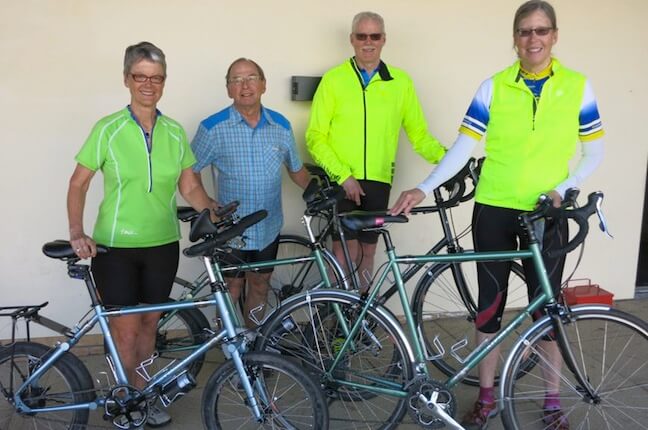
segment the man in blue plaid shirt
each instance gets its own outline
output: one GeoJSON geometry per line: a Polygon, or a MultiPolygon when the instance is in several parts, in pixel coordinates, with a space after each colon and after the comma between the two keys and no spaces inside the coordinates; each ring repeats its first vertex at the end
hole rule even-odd
{"type": "MultiPolygon", "coordinates": [[[[239,58],[230,65],[226,75],[226,87],[233,104],[201,122],[191,145],[198,162],[192,167],[197,176],[203,168],[212,164],[218,173],[217,186],[218,201],[223,204],[236,200],[240,202],[238,213],[242,216],[263,209],[268,211],[268,217],[246,231],[246,246],[241,250],[232,252],[229,257],[231,263],[263,261],[276,259],[279,233],[283,223],[281,200],[281,171],[284,164],[292,181],[304,189],[308,184],[309,176],[297,152],[294,136],[289,121],[282,115],[261,105],[261,97],[267,87],[264,72],[256,62],[245,58],[239,58]]],[[[243,312],[246,325],[253,328],[254,324],[250,319],[250,311],[266,303],[269,281],[272,272],[270,268],[254,273],[237,273],[227,280],[233,300],[237,301],[246,280],[248,285],[248,293],[243,312]]]]}

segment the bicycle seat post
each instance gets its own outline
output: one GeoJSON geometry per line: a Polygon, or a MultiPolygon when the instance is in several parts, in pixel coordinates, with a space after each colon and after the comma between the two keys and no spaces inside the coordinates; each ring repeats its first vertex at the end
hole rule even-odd
{"type": "Polygon", "coordinates": [[[84,264],[78,264],[78,260],[72,260],[68,262],[68,274],[71,278],[75,279],[79,279],[84,281],[90,297],[92,306],[96,306],[100,304],[99,296],[98,295],[96,286],[92,277],[90,273],[90,269],[88,265],[84,264]]]}

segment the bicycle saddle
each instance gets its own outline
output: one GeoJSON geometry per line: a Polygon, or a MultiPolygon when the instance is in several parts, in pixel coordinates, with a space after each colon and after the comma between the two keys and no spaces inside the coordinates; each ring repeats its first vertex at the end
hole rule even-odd
{"type": "MultiPolygon", "coordinates": [[[[42,250],[45,255],[51,258],[53,258],[65,260],[74,258],[78,259],[78,256],[76,254],[69,241],[65,240],[54,240],[56,241],[49,242],[43,245],[42,250]]],[[[97,244],[97,253],[99,254],[108,253],[108,248],[104,246],[97,244]]]]}
{"type": "Polygon", "coordinates": [[[403,215],[390,215],[383,212],[352,211],[340,215],[343,226],[350,230],[356,231],[368,229],[380,228],[390,223],[406,223],[409,221],[407,217],[403,215]]]}

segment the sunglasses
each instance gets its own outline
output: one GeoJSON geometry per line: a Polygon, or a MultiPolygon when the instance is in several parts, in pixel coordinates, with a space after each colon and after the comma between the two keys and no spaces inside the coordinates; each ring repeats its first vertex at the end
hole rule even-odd
{"type": "Polygon", "coordinates": [[[552,27],[537,27],[539,28],[528,29],[524,29],[520,28],[516,30],[516,34],[520,37],[525,38],[530,37],[534,32],[536,36],[545,36],[549,34],[554,28],[552,27]]]}
{"type": "Polygon", "coordinates": [[[358,41],[366,41],[368,37],[369,38],[373,41],[378,41],[382,39],[383,35],[382,33],[373,33],[369,34],[363,33],[355,33],[354,36],[358,41]]]}

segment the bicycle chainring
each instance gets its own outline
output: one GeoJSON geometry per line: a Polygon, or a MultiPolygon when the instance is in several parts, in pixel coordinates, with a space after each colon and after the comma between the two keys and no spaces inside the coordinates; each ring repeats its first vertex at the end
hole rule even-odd
{"type": "Polygon", "coordinates": [[[445,426],[445,422],[436,417],[430,408],[431,405],[435,405],[443,410],[449,416],[454,417],[456,410],[456,399],[453,393],[443,383],[433,380],[428,377],[422,377],[410,384],[408,392],[408,412],[415,423],[426,429],[437,429],[445,426]]]}

